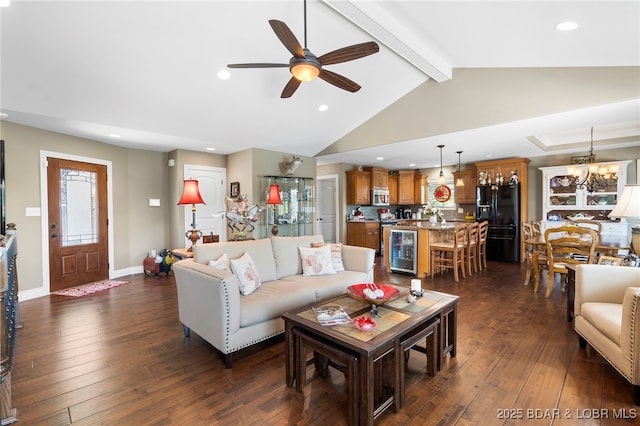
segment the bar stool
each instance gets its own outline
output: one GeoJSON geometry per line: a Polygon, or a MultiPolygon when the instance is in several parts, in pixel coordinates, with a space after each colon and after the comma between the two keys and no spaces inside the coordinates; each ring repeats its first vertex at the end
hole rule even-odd
{"type": "Polygon", "coordinates": [[[465,258],[466,246],[465,240],[467,224],[460,224],[455,227],[453,232],[454,236],[453,241],[448,241],[438,242],[430,244],[431,268],[431,277],[433,278],[437,269],[453,269],[455,282],[459,282],[458,268],[461,272],[463,278],[466,278],[464,259],[465,258]]]}
{"type": "Polygon", "coordinates": [[[480,267],[479,266],[479,260],[478,256],[479,248],[479,224],[476,222],[467,225],[466,243],[465,264],[466,262],[467,274],[470,276],[472,273],[472,264],[474,272],[478,272],[480,267]]]}
{"type": "Polygon", "coordinates": [[[396,365],[398,370],[396,375],[395,394],[394,399],[396,403],[396,410],[400,409],[403,405],[404,401],[405,381],[405,368],[409,358],[410,350],[413,349],[423,353],[427,356],[427,374],[434,377],[437,372],[439,355],[438,352],[438,330],[440,323],[440,318],[435,318],[433,321],[419,328],[413,330],[409,333],[399,338],[396,350],[396,365]],[[426,347],[417,346],[417,343],[426,339],[426,347]]]}
{"type": "Polygon", "coordinates": [[[488,221],[484,221],[479,224],[478,247],[478,262],[480,266],[480,270],[487,269],[487,257],[486,252],[488,229],[488,225],[489,225],[488,221]]]}

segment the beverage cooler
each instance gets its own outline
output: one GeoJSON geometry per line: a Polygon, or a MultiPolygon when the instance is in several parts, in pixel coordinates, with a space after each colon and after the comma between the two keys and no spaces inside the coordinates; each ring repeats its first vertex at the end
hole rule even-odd
{"type": "Polygon", "coordinates": [[[390,268],[392,272],[400,272],[409,273],[414,275],[417,274],[417,231],[401,230],[391,230],[389,242],[391,247],[389,251],[390,255],[390,268]]]}

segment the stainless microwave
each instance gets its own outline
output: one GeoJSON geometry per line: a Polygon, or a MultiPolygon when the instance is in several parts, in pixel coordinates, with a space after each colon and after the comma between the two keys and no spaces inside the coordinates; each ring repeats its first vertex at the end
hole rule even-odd
{"type": "Polygon", "coordinates": [[[371,202],[373,206],[389,206],[389,191],[386,189],[373,189],[371,195],[371,202]]]}

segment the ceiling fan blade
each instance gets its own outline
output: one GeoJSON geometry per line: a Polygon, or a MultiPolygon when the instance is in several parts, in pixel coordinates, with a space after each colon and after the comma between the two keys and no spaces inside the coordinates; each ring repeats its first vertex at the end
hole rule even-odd
{"type": "Polygon", "coordinates": [[[289,28],[284,22],[276,20],[269,20],[269,23],[276,35],[282,43],[293,56],[297,58],[304,59],[305,57],[303,50],[300,44],[295,36],[289,28]]]}
{"type": "Polygon", "coordinates": [[[338,49],[320,56],[318,59],[323,66],[350,61],[364,57],[378,52],[379,48],[378,44],[372,41],[370,42],[366,42],[338,49]]]}
{"type": "Polygon", "coordinates": [[[285,86],[282,92],[281,97],[282,98],[288,98],[292,96],[300,85],[301,83],[302,82],[294,77],[292,77],[285,86]]]}
{"type": "Polygon", "coordinates": [[[319,74],[318,77],[335,86],[347,91],[352,92],[357,92],[361,87],[361,86],[349,79],[339,74],[329,71],[325,69],[322,69],[319,74]]]}
{"type": "Polygon", "coordinates": [[[289,64],[264,63],[246,63],[242,64],[228,64],[227,67],[230,68],[272,68],[289,67],[289,64]]]}

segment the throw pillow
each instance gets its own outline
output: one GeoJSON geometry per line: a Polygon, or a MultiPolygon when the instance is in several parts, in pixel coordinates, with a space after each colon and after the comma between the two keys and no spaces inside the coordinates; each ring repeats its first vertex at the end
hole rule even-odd
{"type": "Polygon", "coordinates": [[[221,270],[230,270],[231,266],[230,260],[227,254],[223,253],[218,259],[209,261],[208,266],[221,270]]]}
{"type": "Polygon", "coordinates": [[[240,289],[240,293],[244,295],[249,295],[262,285],[257,272],[257,270],[253,261],[249,254],[245,252],[242,256],[236,259],[230,259],[231,267],[239,282],[240,289]]]}
{"type": "Polygon", "coordinates": [[[342,258],[342,243],[311,243],[311,247],[321,247],[325,245],[330,246],[331,258],[333,268],[336,272],[340,272],[345,271],[344,264],[342,258]]]}
{"type": "Polygon", "coordinates": [[[320,247],[298,247],[300,254],[303,272],[304,277],[305,276],[336,274],[331,261],[331,247],[327,245],[320,247]]]}

